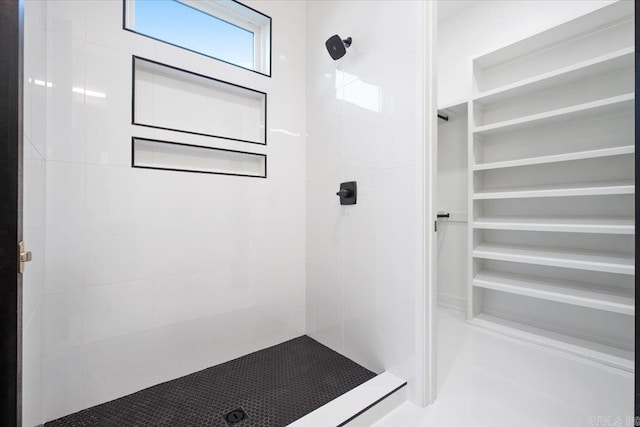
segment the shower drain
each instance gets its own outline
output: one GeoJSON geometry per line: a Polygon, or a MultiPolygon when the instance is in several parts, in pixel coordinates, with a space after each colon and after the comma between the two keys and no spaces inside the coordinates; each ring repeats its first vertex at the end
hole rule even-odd
{"type": "Polygon", "coordinates": [[[232,425],[244,420],[246,418],[246,414],[243,409],[239,408],[230,412],[224,417],[226,422],[230,425],[232,425]]]}

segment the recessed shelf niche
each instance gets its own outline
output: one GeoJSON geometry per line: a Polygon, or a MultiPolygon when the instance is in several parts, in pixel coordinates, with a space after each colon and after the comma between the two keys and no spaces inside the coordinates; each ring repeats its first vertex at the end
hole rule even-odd
{"type": "Polygon", "coordinates": [[[204,173],[266,178],[267,156],[263,154],[259,154],[239,151],[229,150],[143,138],[132,137],[132,167],[136,168],[155,169],[175,171],[204,173]]]}
{"type": "Polygon", "coordinates": [[[267,94],[262,92],[168,65],[134,56],[133,61],[133,94],[132,123],[136,125],[257,144],[266,144],[266,126],[267,94]]]}

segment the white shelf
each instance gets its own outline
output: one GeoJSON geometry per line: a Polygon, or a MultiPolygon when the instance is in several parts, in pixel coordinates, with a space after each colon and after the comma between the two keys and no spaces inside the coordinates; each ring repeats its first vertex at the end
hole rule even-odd
{"type": "Polygon", "coordinates": [[[586,159],[608,157],[631,154],[635,153],[635,148],[632,144],[627,146],[611,147],[607,148],[561,154],[505,161],[478,164],[473,167],[474,171],[489,170],[514,167],[563,162],[586,159]]]}
{"type": "Polygon", "coordinates": [[[633,19],[634,7],[633,2],[625,1],[619,1],[540,33],[484,54],[476,56],[473,60],[474,64],[482,68],[490,68],[499,66],[508,61],[515,61],[541,51],[581,36],[598,28],[609,25],[624,19],[633,19]]]}
{"type": "Polygon", "coordinates": [[[508,336],[515,337],[529,342],[554,348],[585,358],[630,372],[634,372],[634,353],[625,350],[570,336],[534,327],[520,323],[510,321],[486,314],[480,314],[470,321],[474,325],[508,336]]]}
{"type": "Polygon", "coordinates": [[[473,199],[477,200],[498,199],[525,198],[536,198],[557,197],[580,196],[613,195],[628,194],[634,194],[634,184],[629,181],[617,181],[606,183],[589,183],[575,184],[560,186],[545,186],[527,187],[505,188],[499,190],[489,191],[480,191],[473,194],[473,199]]]}
{"type": "Polygon", "coordinates": [[[526,96],[532,93],[556,87],[592,76],[611,72],[626,67],[632,68],[634,64],[634,49],[631,45],[630,47],[623,49],[585,61],[536,76],[481,93],[474,98],[475,102],[485,105],[499,102],[516,97],[526,96]]]}
{"type": "Polygon", "coordinates": [[[575,233],[616,234],[633,235],[635,231],[634,226],[634,219],[587,218],[578,217],[574,218],[509,217],[480,217],[473,222],[473,229],[509,230],[514,231],[568,232],[575,233]]]}
{"type": "Polygon", "coordinates": [[[634,316],[635,307],[633,291],[615,288],[597,287],[593,285],[569,281],[550,280],[545,278],[511,274],[495,271],[482,271],[473,278],[473,286],[541,299],[607,311],[634,316]]]}
{"type": "Polygon", "coordinates": [[[634,257],[629,254],[611,251],[606,253],[602,253],[590,251],[568,250],[561,248],[546,248],[511,245],[480,243],[473,251],[472,256],[477,259],[486,259],[565,268],[623,274],[628,275],[634,275],[634,257]]]}
{"type": "Polygon", "coordinates": [[[592,114],[599,114],[624,108],[633,108],[634,104],[634,93],[630,93],[604,99],[572,106],[509,120],[477,127],[472,131],[476,135],[493,135],[523,129],[534,126],[580,117],[587,117],[592,114]]]}

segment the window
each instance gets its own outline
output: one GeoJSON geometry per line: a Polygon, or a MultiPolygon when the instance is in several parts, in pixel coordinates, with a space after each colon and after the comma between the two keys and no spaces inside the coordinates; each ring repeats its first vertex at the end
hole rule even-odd
{"type": "Polygon", "coordinates": [[[270,76],[271,18],[238,2],[231,0],[208,0],[204,1],[182,0],[125,0],[124,29],[225,62],[270,76]]]}

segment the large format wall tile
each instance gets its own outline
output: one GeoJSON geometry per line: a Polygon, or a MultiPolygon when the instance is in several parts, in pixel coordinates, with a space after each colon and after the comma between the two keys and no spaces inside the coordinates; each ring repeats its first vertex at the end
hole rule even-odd
{"type": "Polygon", "coordinates": [[[421,161],[423,140],[420,129],[422,121],[418,80],[421,76],[418,64],[417,22],[418,2],[385,2],[373,1],[351,2],[312,1],[307,4],[307,219],[307,330],[311,336],[376,372],[389,371],[408,380],[416,379],[417,371],[415,340],[417,280],[420,276],[423,230],[421,219],[424,184],[417,167],[421,161]],[[345,57],[333,62],[322,45],[328,36],[336,33],[354,40],[345,57]],[[358,200],[355,206],[340,206],[335,194],[341,181],[358,182],[358,200]]]}
{"type": "MultiPolygon", "coordinates": [[[[40,183],[45,187],[40,194],[31,190],[28,206],[34,219],[42,219],[44,232],[33,223],[33,233],[42,233],[44,250],[34,249],[34,269],[39,262],[45,279],[26,303],[34,321],[42,320],[41,350],[31,345],[30,353],[43,352],[41,373],[34,361],[27,385],[42,383],[42,414],[37,413],[38,394],[24,391],[34,409],[25,419],[49,420],[260,349],[305,333],[305,177],[306,165],[304,4],[279,1],[251,1],[247,4],[273,17],[273,74],[270,78],[122,30],[122,1],[53,1],[38,10],[35,0],[27,3],[27,61],[33,83],[26,88],[27,124],[30,189],[40,183]],[[133,54],[268,93],[268,146],[258,145],[131,125],[131,86],[133,54]],[[131,136],[266,154],[269,158],[269,178],[261,179],[131,168],[131,136]]],[[[180,104],[186,111],[195,105],[180,104]]]]}

